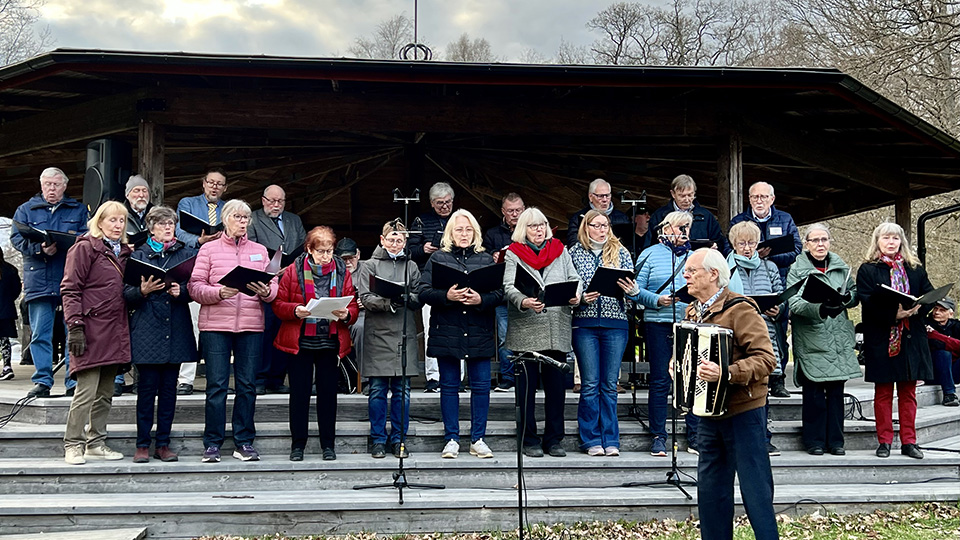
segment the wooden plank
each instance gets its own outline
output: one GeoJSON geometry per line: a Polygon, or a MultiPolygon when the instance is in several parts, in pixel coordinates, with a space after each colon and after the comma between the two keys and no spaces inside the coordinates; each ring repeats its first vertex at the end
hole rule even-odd
{"type": "Polygon", "coordinates": [[[738,127],[744,143],[759,147],[874,189],[879,189],[893,195],[906,195],[909,191],[907,175],[893,166],[887,166],[875,159],[869,159],[858,154],[853,148],[818,140],[802,131],[792,129],[790,125],[779,124],[774,128],[757,121],[741,120],[738,127]]]}
{"type": "Polygon", "coordinates": [[[23,119],[0,124],[0,158],[74,142],[84,141],[135,129],[139,124],[139,114],[137,110],[137,102],[144,96],[139,92],[136,92],[91,100],[71,107],[39,114],[23,119]]]}
{"type": "Polygon", "coordinates": [[[167,110],[146,113],[148,118],[167,125],[226,128],[296,129],[359,132],[395,132],[521,134],[611,135],[628,136],[640,132],[652,137],[714,135],[715,115],[711,109],[696,107],[680,102],[671,107],[662,103],[653,104],[617,101],[580,100],[569,96],[564,99],[549,100],[528,98],[505,99],[479,96],[428,96],[423,99],[412,99],[406,95],[375,94],[357,95],[262,91],[222,91],[197,89],[188,91],[171,91],[165,95],[167,110]]]}
{"type": "Polygon", "coordinates": [[[738,132],[730,132],[718,145],[717,201],[718,211],[718,219],[722,228],[726,231],[732,218],[743,211],[743,168],[742,141],[738,132]]]}
{"type": "Polygon", "coordinates": [[[164,195],[165,169],[164,165],[165,155],[165,131],[164,127],[148,121],[140,122],[138,133],[138,173],[145,178],[150,186],[150,200],[157,204],[162,203],[164,195]]]}
{"type": "Polygon", "coordinates": [[[904,197],[899,197],[894,201],[895,209],[895,221],[902,227],[907,238],[909,240],[911,236],[912,221],[911,210],[911,203],[912,199],[909,195],[904,197]]]}

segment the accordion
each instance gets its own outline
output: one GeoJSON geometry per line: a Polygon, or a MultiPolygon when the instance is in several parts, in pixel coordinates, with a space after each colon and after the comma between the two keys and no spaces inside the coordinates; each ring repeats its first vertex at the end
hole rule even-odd
{"type": "Polygon", "coordinates": [[[697,416],[708,417],[721,416],[726,412],[729,394],[728,369],[732,354],[733,336],[732,330],[717,325],[697,323],[684,321],[674,324],[674,382],[673,403],[674,407],[697,416]],[[719,365],[721,373],[720,380],[716,382],[707,382],[697,377],[697,366],[704,361],[710,361],[719,365]]]}

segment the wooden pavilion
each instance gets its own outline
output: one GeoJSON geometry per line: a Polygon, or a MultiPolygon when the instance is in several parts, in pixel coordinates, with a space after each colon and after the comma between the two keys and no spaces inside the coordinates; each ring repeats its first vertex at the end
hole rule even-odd
{"type": "Polygon", "coordinates": [[[367,245],[374,242],[381,223],[403,213],[392,201],[392,189],[421,190],[420,210],[427,208],[426,191],[436,181],[449,181],[457,191],[457,205],[473,210],[487,227],[499,221],[500,196],[515,190],[563,229],[568,215],[585,205],[586,185],[597,176],[609,179],[616,191],[647,192],[651,209],[667,201],[670,179],[683,172],[696,178],[700,203],[716,212],[723,223],[744,207],[746,186],[761,179],[775,185],[778,207],[790,211],[800,223],[896,204],[898,222],[909,223],[909,200],[960,188],[960,142],[839,71],[833,69],[587,66],[475,64],[59,49],[0,70],[0,215],[7,215],[35,192],[41,169],[57,165],[73,178],[69,194],[81,196],[86,143],[105,136],[124,140],[134,148],[133,167],[151,182],[154,195],[172,206],[183,196],[200,193],[200,176],[211,164],[225,168],[231,177],[226,198],[241,197],[257,207],[261,190],[272,182],[285,186],[289,209],[301,215],[306,225],[327,224],[367,245]]]}

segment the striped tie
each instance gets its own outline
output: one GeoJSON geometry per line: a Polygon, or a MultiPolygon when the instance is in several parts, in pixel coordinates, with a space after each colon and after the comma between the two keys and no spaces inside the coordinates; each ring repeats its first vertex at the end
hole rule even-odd
{"type": "Polygon", "coordinates": [[[217,207],[217,203],[208,203],[208,221],[210,225],[217,225],[217,217],[216,213],[217,207]]]}

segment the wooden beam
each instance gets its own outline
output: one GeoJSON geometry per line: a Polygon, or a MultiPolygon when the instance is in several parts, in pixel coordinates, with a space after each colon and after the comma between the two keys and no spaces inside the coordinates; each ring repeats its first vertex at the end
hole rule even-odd
{"type": "Polygon", "coordinates": [[[631,136],[639,132],[651,137],[712,135],[716,132],[713,110],[678,103],[676,107],[614,100],[607,102],[595,100],[514,98],[509,100],[496,97],[470,96],[426,96],[422,99],[412,99],[405,95],[376,94],[358,95],[268,91],[229,91],[193,89],[171,91],[164,95],[166,110],[146,113],[149,119],[168,126],[316,130],[363,132],[484,133],[502,135],[525,134],[539,136],[545,134],[631,136]]]}
{"type": "Polygon", "coordinates": [[[850,147],[839,146],[823,140],[815,140],[813,135],[808,136],[802,131],[793,129],[788,125],[779,125],[775,128],[767,126],[760,122],[743,119],[739,123],[739,129],[744,143],[761,148],[874,189],[878,189],[893,195],[906,195],[909,191],[908,178],[906,174],[875,159],[869,159],[860,155],[850,147]]]}
{"type": "Polygon", "coordinates": [[[148,121],[140,122],[138,133],[138,173],[146,179],[150,186],[150,200],[157,204],[161,204],[164,199],[164,185],[165,133],[164,127],[148,121]]]}
{"type": "Polygon", "coordinates": [[[22,119],[0,124],[0,158],[74,142],[84,141],[135,129],[139,126],[138,102],[144,96],[140,91],[91,100],[74,106],[35,115],[22,119]]]}
{"type": "Polygon", "coordinates": [[[912,200],[910,196],[903,197],[899,197],[894,201],[895,211],[895,221],[902,227],[907,238],[909,240],[911,236],[912,221],[911,210],[911,204],[912,200]]]}
{"type": "Polygon", "coordinates": [[[731,132],[721,142],[718,146],[717,200],[718,212],[718,219],[723,230],[728,229],[731,219],[743,211],[743,168],[742,141],[738,132],[731,132]]]}
{"type": "Polygon", "coordinates": [[[850,192],[848,196],[842,197],[836,194],[822,195],[808,202],[792,204],[788,207],[797,224],[808,224],[854,213],[878,208],[894,204],[894,198],[888,194],[878,190],[871,190],[862,188],[850,192]]]}

